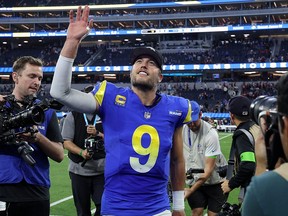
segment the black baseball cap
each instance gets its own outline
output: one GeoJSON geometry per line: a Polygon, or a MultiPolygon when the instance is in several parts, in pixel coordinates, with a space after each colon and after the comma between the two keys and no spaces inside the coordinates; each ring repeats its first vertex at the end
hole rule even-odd
{"type": "Polygon", "coordinates": [[[251,100],[244,96],[240,95],[241,96],[236,96],[230,99],[229,101],[228,108],[229,112],[230,112],[235,115],[241,117],[249,116],[249,111],[251,103],[251,100]]]}
{"type": "Polygon", "coordinates": [[[135,48],[132,52],[131,56],[131,60],[132,66],[139,57],[140,59],[140,56],[145,55],[151,56],[153,58],[157,65],[160,69],[162,71],[163,62],[163,58],[160,52],[159,52],[152,47],[138,47],[140,48],[135,48]]]}

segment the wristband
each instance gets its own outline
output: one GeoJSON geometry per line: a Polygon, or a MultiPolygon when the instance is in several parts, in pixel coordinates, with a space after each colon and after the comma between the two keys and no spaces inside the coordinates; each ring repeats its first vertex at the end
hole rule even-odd
{"type": "Polygon", "coordinates": [[[183,190],[181,191],[172,191],[173,200],[173,204],[172,209],[177,211],[184,210],[184,192],[183,190]]]}
{"type": "Polygon", "coordinates": [[[83,154],[83,150],[82,148],[79,154],[82,158],[83,157],[82,152],[83,154]]]}

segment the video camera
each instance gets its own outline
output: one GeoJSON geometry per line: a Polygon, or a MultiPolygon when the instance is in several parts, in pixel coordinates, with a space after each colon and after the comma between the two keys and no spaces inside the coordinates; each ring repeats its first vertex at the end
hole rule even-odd
{"type": "Polygon", "coordinates": [[[20,139],[19,135],[26,133],[31,133],[31,136],[39,131],[32,126],[35,125],[39,125],[44,122],[45,116],[44,112],[49,108],[60,109],[63,105],[58,102],[54,100],[50,100],[46,99],[37,104],[34,103],[36,98],[32,96],[25,97],[21,103],[25,104],[24,109],[19,111],[19,106],[15,104],[19,102],[15,99],[14,95],[9,95],[5,97],[5,103],[0,106],[0,145],[14,145],[18,147],[17,150],[21,156],[28,164],[32,166],[36,163],[30,154],[35,150],[27,142],[20,139]]]}
{"type": "Polygon", "coordinates": [[[279,158],[285,158],[285,156],[281,142],[278,126],[277,98],[274,96],[267,96],[263,95],[258,97],[251,103],[250,110],[251,119],[260,126],[261,130],[263,129],[261,125],[260,119],[263,118],[266,120],[266,126],[267,128],[264,135],[267,155],[268,167],[269,170],[273,170],[279,158]]]}
{"type": "MultiPolygon", "coordinates": [[[[104,154],[105,154],[105,151],[104,142],[102,138],[90,137],[88,137],[85,141],[84,146],[88,153],[92,156],[97,153],[104,154]]],[[[84,167],[87,161],[86,158],[81,164],[82,167],[84,167]]]]}
{"type": "Polygon", "coordinates": [[[194,175],[192,174],[200,173],[204,173],[204,169],[196,169],[190,168],[186,173],[186,179],[193,181],[194,179],[194,175]]]}
{"type": "Polygon", "coordinates": [[[222,209],[220,213],[218,213],[218,216],[241,216],[240,205],[235,204],[231,204],[227,202],[223,204],[222,209]]]}

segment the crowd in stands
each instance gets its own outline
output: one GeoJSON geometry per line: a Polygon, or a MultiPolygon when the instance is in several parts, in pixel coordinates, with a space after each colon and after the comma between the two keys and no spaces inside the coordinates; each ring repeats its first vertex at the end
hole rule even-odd
{"type": "MultiPolygon", "coordinates": [[[[285,40],[279,45],[273,40],[256,38],[258,39],[228,40],[223,40],[215,41],[209,49],[207,42],[205,48],[203,46],[196,48],[189,48],[189,44],[186,43],[174,45],[172,40],[169,45],[167,42],[165,46],[156,47],[163,53],[165,64],[169,65],[178,64],[202,64],[225,63],[244,63],[284,62],[288,61],[288,54],[282,50],[286,49],[287,40],[285,40]],[[280,46],[281,52],[277,53],[276,52],[272,53],[274,46],[280,46]],[[167,47],[171,47],[171,49],[167,49],[167,47]]],[[[125,61],[125,57],[129,54],[131,46],[121,45],[119,47],[107,48],[102,58],[98,59],[97,65],[126,65],[130,62],[125,61]]]]}
{"type": "MultiPolygon", "coordinates": [[[[282,43],[278,44],[273,40],[263,39],[255,38],[257,39],[229,40],[224,40],[214,41],[213,45],[209,48],[207,42],[205,48],[201,47],[187,48],[187,43],[181,44],[173,45],[173,41],[157,47],[163,55],[164,59],[166,65],[183,64],[203,64],[226,63],[241,63],[288,62],[288,53],[286,52],[288,45],[288,40],[283,40],[282,43]],[[279,46],[279,53],[272,52],[275,46],[279,46]],[[167,47],[172,47],[171,49],[167,49],[167,47]]],[[[127,61],[127,57],[133,47],[133,43],[128,43],[124,44],[119,44],[116,46],[111,46],[107,44],[86,46],[79,48],[80,55],[78,55],[75,61],[75,65],[84,65],[85,62],[91,58],[90,62],[87,66],[91,65],[98,66],[129,65],[130,61],[127,61]],[[96,55],[98,51],[100,55],[96,55]]],[[[13,47],[8,45],[0,47],[0,66],[7,67],[11,65],[14,60],[25,53],[26,55],[30,55],[44,59],[46,66],[53,66],[55,65],[61,49],[61,41],[54,41],[53,43],[49,42],[45,44],[37,43],[24,45],[20,47],[13,47]]],[[[152,42],[144,44],[154,46],[152,42]]]]}
{"type": "MultiPolygon", "coordinates": [[[[18,57],[23,56],[23,52],[26,55],[30,55],[44,60],[44,66],[55,66],[60,53],[62,44],[60,40],[56,40],[52,42],[42,43],[41,42],[30,44],[23,44],[20,46],[15,45],[7,46],[9,45],[4,46],[4,45],[0,47],[0,67],[11,67],[13,63],[18,57]]],[[[98,46],[91,46],[87,47],[79,47],[79,54],[75,60],[75,65],[83,65],[91,56],[93,53],[97,52],[98,46]]]]}
{"type": "Polygon", "coordinates": [[[252,40],[246,38],[241,40],[233,40],[215,41],[213,47],[211,54],[211,58],[215,62],[227,63],[242,62],[254,63],[255,62],[269,62],[272,55],[271,51],[275,44],[273,44],[273,40],[266,39],[262,39],[252,40]]]}
{"type": "Polygon", "coordinates": [[[241,91],[241,94],[246,96],[251,99],[255,99],[257,97],[261,95],[265,95],[272,96],[277,94],[275,83],[271,82],[254,82],[250,83],[243,83],[241,91]]]}

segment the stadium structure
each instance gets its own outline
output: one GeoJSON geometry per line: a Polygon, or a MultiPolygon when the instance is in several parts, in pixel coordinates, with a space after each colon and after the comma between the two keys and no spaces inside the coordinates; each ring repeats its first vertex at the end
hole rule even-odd
{"type": "MultiPolygon", "coordinates": [[[[9,84],[12,62],[20,56],[25,55],[31,55],[42,58],[45,62],[43,83],[48,86],[51,82],[56,62],[65,39],[68,23],[68,11],[77,9],[78,4],[89,5],[91,9],[90,18],[94,20],[94,28],[86,39],[82,41],[78,56],[75,60],[73,82],[85,84],[92,83],[106,79],[112,82],[125,83],[129,82],[129,72],[131,65],[128,58],[131,48],[142,46],[152,46],[160,50],[164,58],[165,63],[163,71],[167,83],[163,90],[168,91],[178,83],[185,83],[188,89],[197,89],[204,90],[214,88],[219,84],[219,89],[224,90],[228,98],[240,92],[243,82],[262,82],[261,87],[252,87],[262,95],[263,83],[274,82],[282,75],[287,72],[288,56],[287,24],[288,16],[288,1],[248,0],[223,0],[169,1],[140,0],[132,2],[127,0],[116,1],[108,0],[80,1],[76,0],[72,1],[65,0],[53,1],[49,0],[31,1],[1,0],[0,5],[0,75],[2,84],[9,84]]],[[[183,96],[192,97],[191,93],[186,94],[180,91],[183,96]]],[[[273,88],[273,84],[269,84],[269,89],[273,88]]],[[[179,86],[182,91],[184,86],[179,86]]],[[[276,93],[271,90],[270,94],[276,93]]]]}

